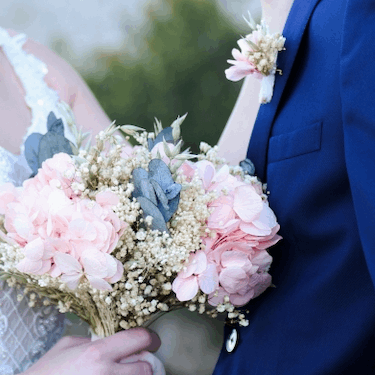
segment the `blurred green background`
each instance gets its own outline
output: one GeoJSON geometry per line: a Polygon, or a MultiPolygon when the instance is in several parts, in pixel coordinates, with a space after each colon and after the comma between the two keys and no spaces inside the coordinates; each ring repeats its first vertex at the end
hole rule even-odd
{"type": "MultiPolygon", "coordinates": [[[[123,50],[112,54],[98,54],[93,56],[95,67],[87,71],[82,68],[80,72],[111,119],[118,124],[134,124],[152,131],[154,118],[160,119],[164,126],[168,126],[177,116],[188,112],[188,116],[183,126],[183,140],[195,153],[200,141],[204,140],[212,145],[216,144],[236,101],[242,82],[235,83],[226,80],[224,70],[230,66],[226,60],[231,58],[231,51],[241,35],[249,32],[244,21],[237,29],[222,12],[215,1],[205,0],[163,0],[163,6],[156,9],[150,6],[147,10],[148,21],[133,35],[134,43],[137,47],[137,56],[128,52],[125,44],[123,50]]],[[[58,53],[62,54],[63,44],[58,39],[53,46],[58,53]]]]}

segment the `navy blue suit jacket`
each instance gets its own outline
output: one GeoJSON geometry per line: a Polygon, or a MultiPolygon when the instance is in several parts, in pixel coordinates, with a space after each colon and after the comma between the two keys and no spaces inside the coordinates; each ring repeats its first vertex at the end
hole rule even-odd
{"type": "MultiPolygon", "coordinates": [[[[270,270],[276,288],[271,288],[246,306],[250,310],[248,327],[239,328],[240,342],[234,353],[227,353],[224,345],[213,375],[324,375],[375,374],[375,86],[375,0],[295,0],[283,32],[286,39],[286,51],[279,53],[278,64],[284,74],[276,77],[274,95],[271,103],[261,106],[254,128],[247,156],[254,162],[258,176],[268,185],[270,203],[278,218],[283,238],[271,251],[274,261],[270,270]]],[[[232,328],[225,327],[225,340],[232,328]]]]}

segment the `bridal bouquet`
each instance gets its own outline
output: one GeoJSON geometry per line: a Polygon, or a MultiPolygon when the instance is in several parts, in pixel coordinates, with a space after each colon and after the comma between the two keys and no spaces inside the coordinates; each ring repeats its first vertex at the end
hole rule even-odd
{"type": "MultiPolygon", "coordinates": [[[[271,285],[271,277],[268,272],[272,259],[266,250],[281,238],[277,233],[279,229],[274,213],[269,207],[264,187],[253,174],[253,166],[247,159],[238,166],[230,166],[217,156],[217,148],[201,142],[199,155],[191,155],[188,150],[182,151],[183,142],[180,138],[180,126],[186,115],[175,121],[165,130],[156,119],[155,132],[151,133],[134,126],[111,126],[96,137],[96,145],[82,149],[64,142],[55,118],[50,118],[48,142],[37,136],[30,137],[41,140],[28,153],[36,171],[20,188],[8,183],[0,187],[0,256],[0,273],[10,286],[24,287],[24,295],[30,294],[29,304],[33,306],[38,303],[57,305],[61,312],[73,312],[90,325],[92,332],[103,338],[124,329],[145,325],[161,314],[174,309],[183,307],[216,317],[220,313],[227,312],[230,319],[244,325],[248,324],[242,311],[238,309],[271,285]],[[139,144],[133,148],[113,133],[119,129],[135,139],[139,144]],[[59,146],[65,145],[62,153],[59,146]]],[[[83,135],[75,130],[78,146],[82,143],[83,135]]]]}

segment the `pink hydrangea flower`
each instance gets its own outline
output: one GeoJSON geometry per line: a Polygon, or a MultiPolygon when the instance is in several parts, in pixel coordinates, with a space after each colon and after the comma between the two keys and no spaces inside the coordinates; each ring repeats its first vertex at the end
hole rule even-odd
{"type": "Polygon", "coordinates": [[[45,249],[45,244],[41,238],[36,238],[36,239],[27,244],[24,248],[24,253],[26,257],[15,267],[21,272],[30,273],[32,274],[41,275],[49,271],[51,267],[51,261],[50,252],[45,249]]]}
{"type": "Polygon", "coordinates": [[[12,202],[15,201],[18,196],[18,192],[16,187],[11,183],[6,183],[0,186],[0,214],[4,216],[6,209],[7,205],[12,202]]]}
{"type": "Polygon", "coordinates": [[[268,272],[272,259],[266,250],[258,250],[252,247],[252,243],[243,238],[237,241],[232,242],[218,236],[216,240],[210,243],[206,241],[208,246],[206,247],[207,259],[216,265],[219,276],[219,287],[209,295],[208,302],[214,306],[224,302],[224,295],[228,295],[231,303],[235,306],[242,306],[263,292],[271,283],[271,277],[268,272]]]}
{"type": "Polygon", "coordinates": [[[237,41],[237,42],[241,50],[240,52],[238,49],[232,49],[232,55],[235,60],[227,60],[227,62],[234,65],[224,71],[227,79],[233,81],[238,81],[251,74],[258,79],[262,79],[263,75],[257,70],[255,66],[246,56],[247,52],[252,50],[250,45],[245,39],[241,39],[237,41]]]}
{"type": "Polygon", "coordinates": [[[194,176],[196,168],[194,163],[189,161],[185,161],[180,168],[181,173],[186,177],[188,182],[190,182],[194,176]]]}
{"type": "Polygon", "coordinates": [[[282,238],[277,235],[279,228],[274,213],[269,207],[268,202],[262,199],[262,191],[261,184],[249,184],[242,181],[238,176],[234,176],[229,173],[229,168],[226,164],[216,169],[211,162],[204,160],[194,164],[190,163],[182,167],[182,172],[191,179],[197,173],[206,192],[215,191],[219,197],[209,204],[212,212],[207,222],[207,228],[216,232],[216,238],[202,238],[205,248],[191,255],[184,270],[179,273],[174,282],[172,288],[179,300],[184,301],[192,299],[197,293],[199,289],[209,295],[208,303],[215,306],[223,301],[226,294],[234,306],[243,306],[264,291],[271,283],[271,277],[268,272],[272,259],[266,249],[278,242],[282,238]]]}
{"type": "Polygon", "coordinates": [[[81,256],[81,262],[71,255],[62,253],[56,253],[54,258],[57,267],[61,273],[56,271],[56,273],[67,286],[72,290],[76,289],[82,277],[85,276],[93,287],[100,290],[112,290],[110,283],[114,283],[120,280],[124,270],[121,262],[108,254],[96,250],[95,247],[91,247],[84,250],[81,256]]]}
{"type": "Polygon", "coordinates": [[[78,178],[74,176],[75,170],[74,162],[71,157],[67,154],[63,153],[57,153],[52,158],[48,159],[42,163],[42,168],[39,169],[37,174],[34,178],[26,180],[23,185],[25,188],[29,185],[34,185],[40,190],[45,186],[50,184],[51,180],[59,181],[63,190],[68,197],[73,197],[73,190],[71,187],[72,178],[75,177],[74,180],[78,182],[78,178]],[[71,175],[71,177],[66,177],[66,175],[71,175]]]}
{"type": "Polygon", "coordinates": [[[227,165],[222,166],[217,172],[213,163],[206,161],[201,161],[197,163],[197,170],[206,191],[215,191],[220,194],[219,198],[209,205],[214,209],[207,223],[208,228],[213,229],[221,233],[228,233],[239,228],[244,232],[250,234],[260,236],[270,235],[273,228],[277,225],[276,218],[273,212],[269,207],[267,202],[263,201],[257,188],[242,181],[229,173],[229,169],[227,165]]]}
{"type": "Polygon", "coordinates": [[[70,186],[75,181],[73,160],[68,155],[60,153],[44,162],[35,177],[26,181],[21,189],[17,191],[10,186],[4,186],[2,196],[0,190],[0,207],[4,207],[5,219],[4,225],[7,232],[7,237],[17,242],[23,249],[25,257],[17,266],[20,271],[39,275],[47,273],[54,277],[60,277],[70,288],[75,289],[84,274],[94,288],[106,290],[112,289],[109,283],[114,283],[121,278],[123,271],[122,263],[110,255],[128,225],[117,217],[112,208],[119,203],[119,199],[112,191],[104,191],[97,194],[95,201],[76,195],[70,186]]]}
{"type": "Polygon", "coordinates": [[[215,290],[218,286],[218,276],[215,265],[207,262],[206,254],[202,251],[198,251],[190,255],[187,265],[178,275],[172,283],[172,289],[176,294],[177,298],[181,301],[187,301],[192,299],[197,293],[200,288],[204,293],[209,294],[215,290]]]}

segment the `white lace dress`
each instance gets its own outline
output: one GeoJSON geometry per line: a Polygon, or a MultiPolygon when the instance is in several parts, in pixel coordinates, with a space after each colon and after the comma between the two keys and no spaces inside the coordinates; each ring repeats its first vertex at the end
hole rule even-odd
{"type": "MultiPolygon", "coordinates": [[[[6,282],[0,280],[0,375],[10,375],[17,374],[26,370],[56,343],[61,337],[64,331],[66,322],[65,317],[53,306],[29,307],[25,297],[20,303],[17,299],[17,294],[22,294],[21,290],[10,288],[6,282]]],[[[45,83],[44,78],[48,71],[46,65],[34,56],[25,52],[22,48],[27,38],[23,33],[11,38],[5,29],[0,28],[0,45],[13,67],[25,90],[25,101],[32,113],[32,122],[26,133],[23,142],[33,132],[44,134],[47,132],[47,118],[50,111],[54,112],[57,118],[63,118],[65,133],[65,137],[74,143],[74,138],[65,120],[63,111],[59,107],[59,95],[45,83]]],[[[24,180],[29,177],[32,172],[28,165],[24,156],[24,147],[22,143],[20,156],[14,155],[0,146],[0,184],[11,182],[17,186],[21,185],[24,180]]]]}

